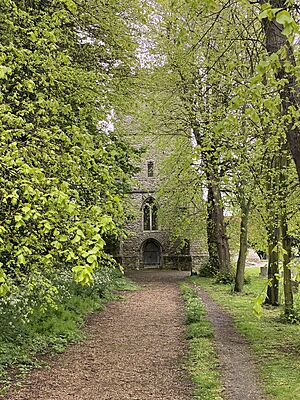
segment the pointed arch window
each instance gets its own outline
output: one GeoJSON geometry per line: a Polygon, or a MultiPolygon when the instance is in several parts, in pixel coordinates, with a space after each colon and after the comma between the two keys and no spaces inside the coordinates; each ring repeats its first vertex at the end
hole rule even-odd
{"type": "Polygon", "coordinates": [[[154,199],[150,198],[145,203],[143,210],[143,225],[144,231],[154,231],[158,230],[158,221],[157,214],[158,210],[157,206],[154,201],[154,199]]]}

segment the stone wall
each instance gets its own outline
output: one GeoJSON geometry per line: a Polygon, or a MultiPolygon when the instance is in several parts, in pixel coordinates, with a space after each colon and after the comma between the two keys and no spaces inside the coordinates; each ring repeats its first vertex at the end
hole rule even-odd
{"type": "Polygon", "coordinates": [[[128,224],[127,229],[130,232],[128,237],[122,241],[119,256],[125,269],[140,269],[149,266],[144,264],[144,258],[143,251],[146,242],[152,240],[160,249],[160,263],[155,267],[162,268],[174,268],[184,270],[189,270],[194,266],[196,267],[200,262],[198,259],[200,252],[199,246],[196,242],[191,245],[191,253],[186,255],[180,254],[180,250],[178,244],[171,242],[168,232],[161,227],[153,231],[144,231],[143,220],[143,207],[147,199],[151,198],[155,199],[155,195],[159,185],[159,170],[160,162],[164,156],[164,151],[155,145],[155,143],[148,138],[148,150],[144,156],[140,168],[140,172],[135,176],[137,183],[130,194],[131,205],[136,211],[135,220],[128,224]],[[153,162],[153,177],[148,177],[148,162],[153,162]]]}

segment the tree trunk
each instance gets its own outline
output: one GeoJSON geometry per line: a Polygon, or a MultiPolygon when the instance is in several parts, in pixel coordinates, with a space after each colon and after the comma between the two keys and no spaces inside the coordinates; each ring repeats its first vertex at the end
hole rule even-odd
{"type": "Polygon", "coordinates": [[[284,288],[285,310],[285,315],[288,316],[293,312],[293,299],[292,284],[291,269],[290,264],[292,256],[291,247],[291,240],[288,234],[288,230],[286,214],[284,212],[281,218],[281,233],[282,237],[283,257],[283,270],[284,278],[283,276],[284,284],[284,288]]]}
{"type": "Polygon", "coordinates": [[[268,304],[274,306],[278,306],[279,304],[279,256],[278,252],[279,234],[279,229],[274,227],[274,232],[272,233],[269,232],[268,239],[268,277],[269,283],[267,291],[267,296],[265,300],[265,304],[268,304]]]}
{"type": "MultiPolygon", "coordinates": [[[[300,89],[294,72],[287,68],[284,60],[281,60],[281,64],[276,73],[276,77],[278,81],[281,81],[280,94],[282,102],[282,116],[285,117],[285,125],[287,141],[296,166],[299,180],[300,180],[300,131],[298,122],[300,99],[300,89]],[[292,112],[291,108],[295,109],[292,112]]],[[[292,45],[288,41],[286,36],[282,34],[283,26],[274,19],[270,22],[266,17],[263,21],[263,26],[265,33],[266,48],[269,55],[276,53],[280,50],[286,48],[286,60],[294,67],[296,66],[296,61],[295,59],[292,45]]],[[[280,8],[286,10],[288,9],[286,0],[272,0],[268,1],[273,8],[280,8]]],[[[261,0],[262,5],[263,4],[268,2],[261,0]]]]}
{"type": "MultiPolygon", "coordinates": [[[[220,272],[231,273],[230,256],[228,238],[226,234],[226,230],[224,218],[224,214],[219,183],[218,167],[219,161],[213,151],[208,151],[206,152],[202,152],[201,157],[203,163],[202,166],[203,171],[205,171],[207,179],[208,196],[207,203],[207,236],[208,242],[209,260],[213,273],[220,272]]],[[[192,120],[193,131],[197,144],[201,145],[202,141],[198,122],[197,122],[196,118],[192,120]]]]}
{"type": "Polygon", "coordinates": [[[208,234],[208,245],[210,262],[212,262],[212,267],[217,269],[220,272],[230,273],[231,271],[229,247],[228,239],[226,232],[223,209],[222,205],[221,192],[215,178],[212,174],[208,174],[209,179],[208,182],[208,234]]]}
{"type": "Polygon", "coordinates": [[[213,191],[212,187],[209,183],[208,186],[207,209],[207,239],[209,258],[209,262],[212,274],[216,273],[221,270],[220,262],[218,254],[218,245],[216,227],[214,215],[214,210],[213,191]]]}
{"type": "Polygon", "coordinates": [[[234,292],[242,292],[244,283],[244,278],[246,261],[248,242],[248,223],[249,215],[251,204],[251,198],[246,202],[245,198],[246,197],[242,196],[241,201],[241,214],[240,237],[240,241],[239,254],[237,264],[237,269],[235,279],[235,283],[234,292]]]}

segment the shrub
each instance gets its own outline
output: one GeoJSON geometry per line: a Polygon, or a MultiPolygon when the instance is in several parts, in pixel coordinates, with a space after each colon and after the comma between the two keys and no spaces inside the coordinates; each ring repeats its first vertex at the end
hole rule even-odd
{"type": "Polygon", "coordinates": [[[233,283],[235,279],[233,274],[229,272],[218,272],[215,276],[214,282],[218,284],[231,284],[233,283]]]}
{"type": "Polygon", "coordinates": [[[210,263],[208,259],[207,261],[203,262],[199,271],[199,276],[204,277],[211,277],[215,276],[216,272],[216,271],[210,263]]]}

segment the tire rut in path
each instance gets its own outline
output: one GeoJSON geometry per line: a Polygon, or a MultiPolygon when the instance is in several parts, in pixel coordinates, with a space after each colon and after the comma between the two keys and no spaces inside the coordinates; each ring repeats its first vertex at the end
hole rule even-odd
{"type": "Polygon", "coordinates": [[[226,311],[213,300],[206,291],[199,287],[195,288],[199,296],[202,300],[207,311],[207,319],[212,323],[214,332],[214,343],[220,364],[221,375],[224,387],[223,398],[227,400],[261,400],[265,399],[261,391],[257,377],[257,367],[251,356],[249,346],[245,338],[237,332],[232,318],[227,311],[226,311]]]}
{"type": "Polygon", "coordinates": [[[88,338],[84,342],[72,345],[62,355],[53,357],[49,368],[42,368],[32,371],[26,384],[18,393],[10,393],[7,400],[128,400],[190,400],[192,396],[192,387],[188,373],[184,370],[182,365],[186,350],[184,315],[184,308],[177,283],[188,274],[175,271],[146,271],[129,274],[131,277],[141,285],[141,290],[126,295],[126,300],[110,302],[104,311],[90,317],[86,327],[88,338]]]}

